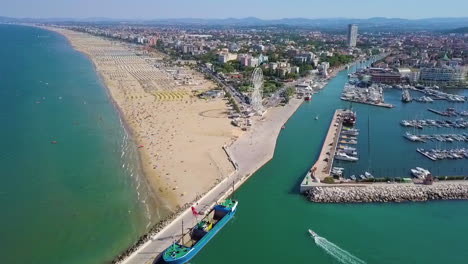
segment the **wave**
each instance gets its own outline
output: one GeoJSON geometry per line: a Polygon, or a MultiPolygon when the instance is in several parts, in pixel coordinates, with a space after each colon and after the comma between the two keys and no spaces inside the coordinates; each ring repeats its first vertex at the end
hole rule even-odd
{"type": "Polygon", "coordinates": [[[320,247],[328,254],[333,257],[340,262],[344,264],[365,264],[366,262],[358,258],[350,253],[324,238],[319,236],[314,237],[316,245],[320,247]]]}

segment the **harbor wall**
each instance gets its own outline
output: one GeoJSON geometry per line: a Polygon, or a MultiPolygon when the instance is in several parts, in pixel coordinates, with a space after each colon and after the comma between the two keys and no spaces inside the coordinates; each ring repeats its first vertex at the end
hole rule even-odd
{"type": "Polygon", "coordinates": [[[346,186],[320,186],[312,187],[306,194],[308,199],[313,202],[322,203],[364,203],[381,202],[379,203],[392,202],[423,201],[436,200],[455,200],[468,199],[468,182],[462,182],[442,183],[436,183],[432,185],[412,184],[377,184],[346,186]]]}

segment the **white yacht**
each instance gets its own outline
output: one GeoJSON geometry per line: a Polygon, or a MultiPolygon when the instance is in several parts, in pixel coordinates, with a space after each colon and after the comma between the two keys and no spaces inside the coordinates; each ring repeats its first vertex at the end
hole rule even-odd
{"type": "Polygon", "coordinates": [[[338,152],[335,154],[335,158],[338,160],[349,161],[358,161],[358,158],[356,157],[350,156],[343,152],[338,152]]]}

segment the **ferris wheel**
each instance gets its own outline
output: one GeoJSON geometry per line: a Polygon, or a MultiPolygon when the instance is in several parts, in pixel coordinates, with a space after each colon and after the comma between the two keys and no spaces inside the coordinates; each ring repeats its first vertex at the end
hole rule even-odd
{"type": "Polygon", "coordinates": [[[253,71],[251,80],[252,84],[251,103],[252,109],[256,112],[254,113],[259,114],[261,115],[263,113],[264,109],[262,102],[263,92],[263,73],[261,68],[257,67],[253,71]]]}

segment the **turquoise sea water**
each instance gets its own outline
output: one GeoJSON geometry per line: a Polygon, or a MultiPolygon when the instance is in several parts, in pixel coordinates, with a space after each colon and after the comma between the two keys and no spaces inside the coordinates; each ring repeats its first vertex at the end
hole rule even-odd
{"type": "MultiPolygon", "coordinates": [[[[292,116],[279,136],[274,158],[250,178],[234,195],[240,202],[236,217],[190,262],[194,264],[219,264],[221,259],[223,264],[252,263],[359,263],[356,259],[344,257],[342,262],[317,245],[307,232],[309,228],[315,230],[318,234],[367,263],[467,263],[468,255],[466,248],[468,241],[468,201],[440,201],[424,203],[384,204],[313,204],[298,194],[298,185],[317,158],[335,108],[350,106],[338,98],[347,79],[347,72],[342,72],[328,84],[326,88],[314,97],[311,103],[306,103],[292,116]],[[320,120],[313,120],[317,114],[320,120]]],[[[419,115],[438,118],[425,110],[430,105],[412,104],[400,106],[400,91],[387,91],[386,100],[397,105],[396,109],[385,109],[362,105],[353,105],[358,113],[358,125],[362,132],[359,138],[360,161],[354,165],[348,165],[348,169],[359,171],[368,168],[369,148],[371,168],[377,176],[403,176],[410,167],[423,166],[445,174],[467,174],[468,161],[449,161],[432,164],[416,152],[414,143],[406,142],[401,135],[403,131],[398,122],[404,118],[415,118],[419,115]],[[369,130],[372,137],[367,141],[367,123],[369,119],[371,123],[369,130]]],[[[444,109],[445,103],[430,106],[444,109]]]]}
{"type": "Polygon", "coordinates": [[[90,61],[83,55],[73,50],[63,36],[37,28],[8,25],[0,25],[0,136],[1,140],[0,159],[0,207],[2,211],[0,219],[0,255],[3,263],[103,263],[108,261],[135,241],[153,218],[142,201],[150,199],[139,181],[141,173],[134,145],[129,138],[90,61]]]}

